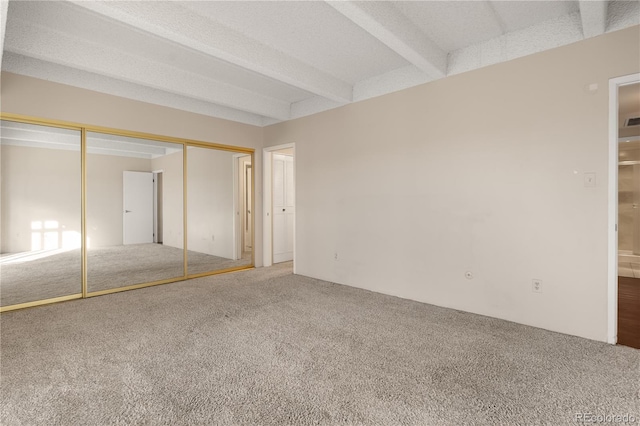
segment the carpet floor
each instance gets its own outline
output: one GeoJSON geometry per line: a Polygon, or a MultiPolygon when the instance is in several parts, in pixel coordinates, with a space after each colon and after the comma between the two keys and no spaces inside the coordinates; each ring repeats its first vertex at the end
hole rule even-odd
{"type": "MultiPolygon", "coordinates": [[[[89,293],[137,284],[179,277],[183,275],[183,250],[159,244],[137,244],[131,245],[89,249],[87,257],[87,280],[89,293]]],[[[10,256],[3,256],[0,260],[10,261],[0,265],[0,307],[81,293],[81,255],[78,249],[41,257],[36,254],[26,254],[31,260],[24,262],[16,261],[10,256]]],[[[188,251],[189,274],[193,274],[247,265],[251,265],[251,254],[247,253],[241,260],[234,260],[192,251],[188,251]]]]}
{"type": "Polygon", "coordinates": [[[286,264],[6,313],[0,315],[0,424],[5,425],[105,425],[109,424],[192,425],[312,425],[469,425],[576,424],[576,415],[589,414],[597,416],[628,415],[640,423],[640,351],[574,337],[504,321],[387,296],[291,274],[291,264],[286,264]]]}

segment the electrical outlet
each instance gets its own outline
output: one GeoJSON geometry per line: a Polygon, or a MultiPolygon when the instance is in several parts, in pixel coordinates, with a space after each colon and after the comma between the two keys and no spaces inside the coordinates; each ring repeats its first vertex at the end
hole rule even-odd
{"type": "Polygon", "coordinates": [[[532,282],[532,291],[538,293],[542,293],[542,280],[538,279],[533,279],[532,282]]]}
{"type": "Polygon", "coordinates": [[[337,261],[338,261],[338,254],[336,251],[334,254],[334,260],[337,261]]]}

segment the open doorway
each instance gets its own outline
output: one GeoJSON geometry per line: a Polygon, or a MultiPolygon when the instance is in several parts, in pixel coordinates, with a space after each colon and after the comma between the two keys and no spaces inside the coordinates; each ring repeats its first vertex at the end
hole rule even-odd
{"type": "Polygon", "coordinates": [[[295,185],[295,144],[288,144],[264,149],[264,199],[265,219],[263,229],[263,241],[264,265],[269,266],[275,263],[294,261],[294,274],[295,272],[295,220],[296,208],[295,185]]]}
{"type": "Polygon", "coordinates": [[[163,171],[150,172],[128,171],[123,171],[123,245],[154,243],[163,244],[163,171]]]}
{"type": "Polygon", "coordinates": [[[252,159],[251,155],[238,155],[234,157],[236,162],[234,169],[235,177],[236,197],[235,204],[236,208],[235,223],[236,234],[235,243],[235,255],[236,259],[250,259],[253,251],[253,221],[252,217],[253,213],[252,196],[253,172],[252,159]]]}
{"type": "Polygon", "coordinates": [[[153,171],[153,185],[154,189],[153,194],[153,202],[154,210],[153,214],[154,228],[154,243],[161,244],[163,243],[163,171],[153,171]]]}
{"type": "Polygon", "coordinates": [[[154,198],[154,178],[153,173],[148,172],[128,171],[123,171],[123,245],[142,244],[154,242],[154,216],[155,211],[153,202],[154,198]]]}
{"type": "Polygon", "coordinates": [[[640,74],[612,80],[610,86],[610,178],[614,185],[610,189],[610,216],[615,219],[613,239],[610,231],[610,269],[612,273],[609,280],[609,342],[615,343],[640,349],[640,74]]]}

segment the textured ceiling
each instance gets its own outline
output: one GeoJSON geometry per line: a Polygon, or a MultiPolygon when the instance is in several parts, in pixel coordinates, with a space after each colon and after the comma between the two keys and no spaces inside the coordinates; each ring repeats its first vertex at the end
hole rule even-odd
{"type": "Polygon", "coordinates": [[[260,126],[299,117],[563,45],[640,23],[640,1],[415,1],[411,2],[237,1],[116,1],[26,1],[9,0],[3,44],[2,70],[161,105],[260,126]]]}

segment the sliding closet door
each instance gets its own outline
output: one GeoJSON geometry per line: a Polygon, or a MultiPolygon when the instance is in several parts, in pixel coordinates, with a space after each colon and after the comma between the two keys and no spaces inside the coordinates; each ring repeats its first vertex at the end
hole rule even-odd
{"type": "MultiPolygon", "coordinates": [[[[252,262],[251,253],[241,249],[243,228],[241,225],[244,220],[238,199],[251,199],[251,193],[242,194],[247,188],[250,193],[251,186],[243,186],[239,178],[238,163],[239,154],[229,151],[200,147],[189,146],[187,150],[187,208],[188,274],[192,275],[250,266],[252,262]]],[[[245,238],[251,239],[251,235],[245,238]]]]}
{"type": "Polygon", "coordinates": [[[1,230],[2,234],[0,252],[0,307],[5,307],[51,299],[80,297],[82,292],[81,251],[81,132],[76,130],[6,121],[2,120],[0,129],[1,181],[1,230]]]}
{"type": "Polygon", "coordinates": [[[173,143],[94,132],[88,132],[86,160],[87,226],[87,285],[89,295],[113,292],[120,288],[172,280],[184,276],[183,174],[183,144],[173,143]]]}
{"type": "Polygon", "coordinates": [[[248,268],[253,265],[253,151],[242,148],[114,130],[93,131],[88,128],[63,123],[41,124],[35,119],[5,116],[0,122],[0,312],[36,305],[99,295],[177,281],[192,277],[248,268]]]}

